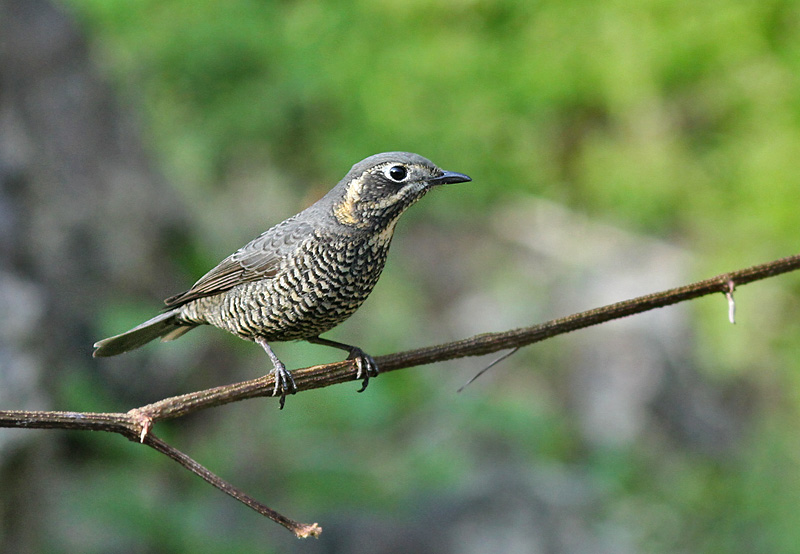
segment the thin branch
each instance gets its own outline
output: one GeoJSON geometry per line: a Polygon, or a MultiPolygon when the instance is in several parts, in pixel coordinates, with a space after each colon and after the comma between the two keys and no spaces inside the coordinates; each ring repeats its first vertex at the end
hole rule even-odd
{"type": "Polygon", "coordinates": [[[317,523],[307,524],[294,521],[271,509],[219,477],[191,458],[150,433],[145,438],[143,442],[149,446],[171,458],[209,483],[220,490],[243,503],[254,510],[291,531],[299,538],[317,537],[322,530],[317,523]]]}
{"type": "MultiPolygon", "coordinates": [[[[255,379],[173,397],[122,413],[101,413],[34,411],[0,411],[0,427],[33,428],[52,428],[114,432],[144,443],[168,456],[221,490],[295,533],[298,537],[317,536],[321,530],[316,524],[301,524],[286,518],[243,493],[184,454],[155,437],[150,430],[157,421],[179,417],[200,410],[259,396],[272,396],[275,378],[270,374],[255,379]]],[[[728,313],[732,322],[734,310],[733,291],[737,286],[800,269],[800,255],[795,255],[668,290],[643,296],[550,321],[542,324],[496,333],[486,333],[462,340],[374,358],[382,373],[456,358],[484,355],[502,350],[530,345],[552,337],[605,322],[715,293],[724,293],[728,300],[728,313]]],[[[292,372],[298,391],[320,388],[356,379],[356,367],[352,360],[299,369],[292,372]]]]}

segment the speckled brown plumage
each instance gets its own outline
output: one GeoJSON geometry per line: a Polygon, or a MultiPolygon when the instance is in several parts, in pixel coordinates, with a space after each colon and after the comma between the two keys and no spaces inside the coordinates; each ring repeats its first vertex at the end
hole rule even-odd
{"type": "Polygon", "coordinates": [[[387,235],[332,240],[318,231],[311,231],[298,246],[293,255],[284,258],[276,274],[270,278],[247,282],[234,287],[229,292],[193,299],[179,307],[179,318],[186,322],[199,324],[208,323],[244,338],[262,337],[268,341],[282,341],[302,339],[319,335],[345,320],[363,303],[377,282],[384,265],[391,237],[387,235]]]}
{"type": "Polygon", "coordinates": [[[358,163],[327,195],[305,210],[273,227],[221,262],[187,291],[166,300],[167,311],[127,332],[95,343],[95,356],[112,356],[138,347],[154,339],[173,340],[196,326],[209,324],[262,345],[273,362],[276,379],[276,394],[295,391],[292,379],[267,343],[274,341],[305,340],[347,350],[350,358],[356,360],[365,386],[369,376],[378,373],[374,361],[359,348],[323,339],[318,336],[345,320],[362,304],[374,287],[382,271],[397,220],[402,213],[435,185],[470,181],[466,175],[441,170],[428,160],[413,153],[391,152],[373,156],[358,163]]]}

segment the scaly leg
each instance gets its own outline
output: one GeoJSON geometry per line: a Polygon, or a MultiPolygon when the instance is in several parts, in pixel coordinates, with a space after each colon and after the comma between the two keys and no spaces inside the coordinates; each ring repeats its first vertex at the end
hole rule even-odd
{"type": "Polygon", "coordinates": [[[280,409],[283,409],[285,401],[286,394],[295,394],[297,388],[291,373],[286,369],[284,364],[279,359],[266,340],[260,337],[256,337],[254,341],[261,346],[266,352],[273,364],[273,368],[272,372],[275,379],[275,386],[273,396],[275,396],[280,392],[280,409]]]}

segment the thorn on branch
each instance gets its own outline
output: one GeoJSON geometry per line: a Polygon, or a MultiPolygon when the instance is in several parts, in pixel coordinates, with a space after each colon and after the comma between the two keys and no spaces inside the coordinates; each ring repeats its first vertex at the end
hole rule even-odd
{"type": "Polygon", "coordinates": [[[133,408],[127,414],[131,417],[133,424],[140,428],[139,442],[143,444],[153,425],[153,421],[152,417],[146,414],[139,408],[133,408]]]}
{"type": "Polygon", "coordinates": [[[727,289],[725,292],[726,297],[728,301],[728,317],[731,324],[735,324],[735,312],[736,308],[734,299],[733,294],[735,287],[735,283],[733,279],[729,279],[727,283],[727,289]]]}

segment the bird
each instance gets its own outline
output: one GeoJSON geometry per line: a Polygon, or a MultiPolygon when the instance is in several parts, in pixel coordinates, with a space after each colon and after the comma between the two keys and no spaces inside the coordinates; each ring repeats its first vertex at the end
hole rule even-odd
{"type": "Polygon", "coordinates": [[[406,152],[386,152],[371,156],[355,164],[339,183],[320,199],[302,211],[272,227],[223,260],[184,292],[167,298],[162,313],[121,334],[94,343],[93,357],[114,356],[140,347],[156,339],[169,342],[202,325],[212,325],[261,346],[270,359],[275,382],[273,396],[280,394],[280,408],[284,405],[286,395],[296,393],[295,380],[269,344],[273,342],[300,340],[344,350],[355,363],[358,379],[363,380],[360,393],[379,371],[375,360],[358,347],[324,338],[320,336],[351,316],[367,298],[380,277],[399,216],[436,186],[472,181],[466,174],[442,170],[429,160],[417,154],[406,152]]]}

